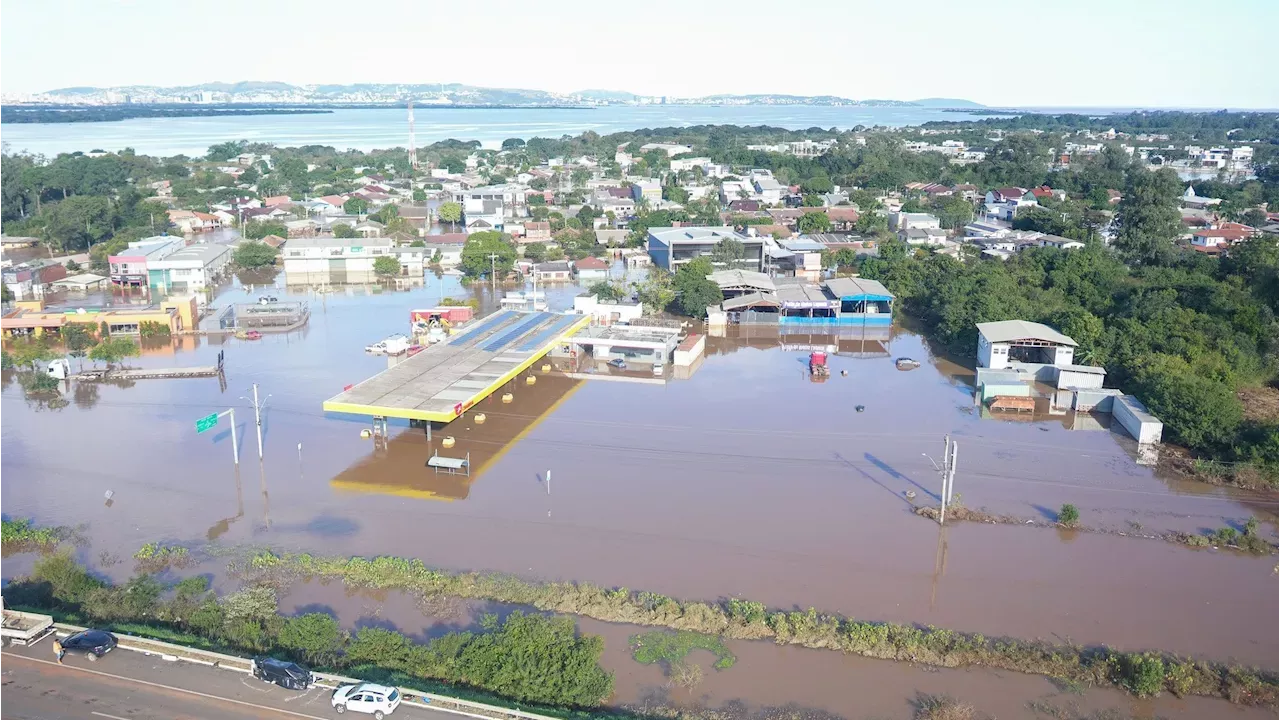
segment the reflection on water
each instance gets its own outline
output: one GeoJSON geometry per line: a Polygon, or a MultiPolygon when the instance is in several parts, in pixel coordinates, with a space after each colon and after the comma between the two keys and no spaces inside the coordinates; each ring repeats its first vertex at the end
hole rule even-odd
{"type": "Polygon", "coordinates": [[[448,501],[466,499],[473,483],[480,479],[487,469],[574,393],[585,382],[554,374],[539,374],[534,385],[512,383],[491,395],[462,417],[441,429],[435,430],[429,440],[424,428],[401,433],[354,465],[341,472],[329,482],[337,490],[385,494],[418,499],[448,501]],[[428,458],[437,453],[442,456],[469,459],[470,474],[452,473],[426,466],[428,458]],[[500,396],[508,391],[515,395],[511,404],[502,404],[500,396]],[[445,438],[454,438],[453,447],[444,447],[445,438]],[[485,415],[483,423],[477,422],[477,415],[485,415]]]}

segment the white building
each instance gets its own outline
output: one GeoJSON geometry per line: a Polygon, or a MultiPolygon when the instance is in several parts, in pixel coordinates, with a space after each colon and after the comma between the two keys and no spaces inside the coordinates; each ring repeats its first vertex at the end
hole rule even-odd
{"type": "Polygon", "coordinates": [[[780,203],[783,196],[787,192],[787,188],[777,181],[769,170],[752,169],[750,173],[750,178],[752,185],[759,197],[760,202],[772,205],[780,203]]]}
{"type": "Polygon", "coordinates": [[[389,238],[339,238],[323,236],[295,238],[288,240],[283,256],[283,264],[287,283],[366,283],[378,280],[373,266],[377,258],[392,253],[393,241],[389,238]]]}
{"type": "Polygon", "coordinates": [[[621,322],[626,323],[639,319],[642,315],[643,307],[640,303],[632,301],[601,302],[595,294],[585,293],[574,297],[573,312],[585,315],[591,315],[603,324],[609,324],[621,322]]]}
{"type": "Polygon", "coordinates": [[[906,213],[900,212],[889,214],[889,224],[892,229],[903,231],[917,229],[940,229],[940,222],[939,218],[929,213],[906,213]]]}
{"type": "Polygon", "coordinates": [[[167,291],[191,292],[213,286],[224,272],[232,257],[231,246],[223,244],[196,244],[179,249],[159,259],[148,261],[149,279],[151,286],[167,291]]]}
{"type": "Polygon", "coordinates": [[[686,158],[670,160],[670,169],[674,172],[688,171],[699,168],[705,169],[712,164],[710,158],[706,157],[699,157],[695,158],[686,158]]]}
{"type": "Polygon", "coordinates": [[[660,150],[664,152],[670,157],[680,154],[692,153],[693,149],[692,146],[668,143],[648,143],[639,147],[642,153],[656,150],[660,150]]]}
{"type": "Polygon", "coordinates": [[[1077,343],[1072,339],[1043,324],[1019,320],[998,321],[977,324],[979,335],[977,355],[978,366],[983,368],[1004,369],[1010,367],[1010,361],[1017,362],[1062,366],[1073,365],[1074,351],[1077,343]]]}
{"type": "Polygon", "coordinates": [[[640,180],[632,183],[631,187],[633,199],[637,201],[643,199],[653,202],[662,199],[661,185],[655,180],[640,180]]]}

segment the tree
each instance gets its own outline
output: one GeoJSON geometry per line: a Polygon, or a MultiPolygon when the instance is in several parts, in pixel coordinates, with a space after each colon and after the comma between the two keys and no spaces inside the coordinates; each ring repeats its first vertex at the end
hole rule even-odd
{"type": "Polygon", "coordinates": [[[591,294],[596,295],[601,302],[607,302],[624,299],[626,296],[626,291],[622,286],[606,281],[600,281],[589,286],[587,292],[591,294]]]}
{"type": "Polygon", "coordinates": [[[481,231],[469,235],[461,253],[460,269],[469,277],[489,276],[495,269],[499,276],[503,276],[513,268],[516,257],[516,249],[507,237],[496,231],[481,231]]]}
{"type": "Polygon", "coordinates": [[[83,195],[77,195],[56,203],[45,205],[39,219],[43,224],[40,233],[41,239],[53,249],[60,251],[82,251],[110,236],[116,219],[106,197],[83,195]]]}
{"type": "Polygon", "coordinates": [[[714,246],[711,255],[711,260],[714,265],[723,266],[727,269],[732,269],[742,261],[745,256],[745,246],[742,242],[735,239],[730,238],[722,240],[714,246]]]}
{"type": "Polygon", "coordinates": [[[278,250],[265,243],[254,241],[248,241],[240,244],[233,253],[232,259],[240,268],[251,269],[273,265],[278,254],[278,250]]]}
{"type": "Polygon", "coordinates": [[[401,271],[401,265],[397,257],[390,255],[383,255],[375,259],[374,264],[374,271],[377,276],[384,278],[394,277],[400,275],[401,271]]]}
{"type": "Polygon", "coordinates": [[[354,196],[347,199],[343,205],[343,210],[348,214],[360,215],[368,211],[368,202],[359,196],[354,196]]]}
{"type": "Polygon", "coordinates": [[[805,194],[802,198],[802,207],[821,207],[825,205],[825,201],[822,196],[815,194],[805,194]]]}
{"type": "Polygon", "coordinates": [[[1114,245],[1128,261],[1140,264],[1161,264],[1172,255],[1175,240],[1181,233],[1180,214],[1178,210],[1178,199],[1181,193],[1181,181],[1171,168],[1163,168],[1157,171],[1136,170],[1129,174],[1124,195],[1117,212],[1118,231],[1114,245]]]}
{"type": "Polygon", "coordinates": [[[543,262],[546,257],[547,249],[543,243],[531,243],[523,246],[523,251],[525,259],[535,263],[543,262]]]}
{"type": "Polygon", "coordinates": [[[818,175],[801,181],[800,185],[802,192],[809,194],[823,194],[832,192],[834,185],[830,177],[823,175],[818,175]]]}
{"type": "Polygon", "coordinates": [[[88,357],[95,362],[105,362],[108,367],[126,358],[140,356],[139,346],[131,339],[123,337],[117,338],[105,338],[90,350],[88,357]]]}
{"type": "Polygon", "coordinates": [[[425,189],[419,188],[415,188],[412,193],[412,200],[415,202],[426,202],[427,196],[425,189]]]}
{"type": "Polygon", "coordinates": [[[461,220],[463,210],[462,205],[456,202],[449,201],[441,204],[438,209],[438,216],[441,221],[450,223],[451,225],[455,224],[461,220]]]}
{"type": "Polygon", "coordinates": [[[859,217],[854,226],[858,233],[869,234],[888,230],[887,216],[877,213],[863,213],[859,217]]]}
{"type": "Polygon", "coordinates": [[[244,140],[234,140],[210,146],[206,154],[206,159],[215,162],[227,161],[232,159],[243,153],[248,145],[248,142],[244,140]]]}
{"type": "Polygon", "coordinates": [[[698,257],[680,267],[675,276],[673,284],[681,310],[688,316],[705,319],[708,307],[717,306],[723,301],[723,294],[718,285],[707,277],[714,269],[711,260],[706,257],[698,257]]]}
{"type": "Polygon", "coordinates": [[[943,203],[940,207],[936,208],[936,213],[939,219],[941,227],[945,229],[959,229],[973,221],[974,211],[972,204],[961,195],[953,195],[943,203]]]}
{"type": "Polygon", "coordinates": [[[25,339],[8,342],[6,350],[12,363],[17,367],[36,369],[40,363],[56,358],[57,354],[53,351],[41,340],[25,339]]]}
{"type": "Polygon", "coordinates": [[[637,296],[644,308],[645,313],[650,315],[662,312],[675,300],[675,290],[672,285],[672,277],[670,273],[660,268],[652,268],[644,281],[633,284],[637,296]]]}
{"type": "Polygon", "coordinates": [[[518,138],[509,138],[502,141],[501,149],[505,151],[510,150],[516,150],[525,146],[525,140],[518,138]]]}
{"type": "Polygon", "coordinates": [[[284,223],[268,221],[251,221],[245,225],[242,233],[244,237],[254,240],[259,240],[268,236],[273,235],[283,238],[288,238],[288,230],[284,223]]]}
{"type": "Polygon", "coordinates": [[[354,226],[348,223],[338,223],[332,226],[333,235],[336,238],[348,239],[358,237],[358,233],[354,228],[354,226]]]}
{"type": "Polygon", "coordinates": [[[1183,358],[1157,353],[1146,360],[1136,374],[1137,394],[1154,414],[1162,419],[1175,441],[1194,447],[1220,447],[1229,445],[1241,420],[1242,412],[1241,404],[1230,387],[1198,374],[1183,358]]]}
{"type": "Polygon", "coordinates": [[[94,344],[94,339],[89,327],[83,323],[68,323],[62,329],[62,338],[69,356],[82,361],[90,347],[94,344]]]}
{"type": "Polygon", "coordinates": [[[799,219],[797,226],[799,231],[804,234],[817,233],[824,233],[829,231],[831,225],[830,220],[826,213],[820,212],[805,212],[799,219]]]}

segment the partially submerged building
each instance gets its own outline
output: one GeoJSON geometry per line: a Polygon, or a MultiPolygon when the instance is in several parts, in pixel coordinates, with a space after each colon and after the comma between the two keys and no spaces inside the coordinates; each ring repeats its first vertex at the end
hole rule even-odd
{"type": "Polygon", "coordinates": [[[1043,324],[1018,320],[1009,320],[976,324],[979,332],[977,358],[979,367],[1001,369],[1009,367],[1010,361],[1034,364],[1057,365],[1068,365],[1072,363],[1076,342],[1072,339],[1043,324]]]}
{"type": "Polygon", "coordinates": [[[814,284],[801,278],[771,278],[761,273],[731,270],[714,272],[708,277],[720,286],[725,299],[716,313],[709,315],[709,324],[746,324],[887,325],[891,323],[893,295],[878,281],[860,278],[836,278],[814,284]]]}
{"type": "Polygon", "coordinates": [[[1043,324],[1019,320],[977,323],[979,335],[977,351],[976,398],[983,406],[1016,408],[1033,411],[1038,396],[1052,414],[1064,414],[1068,411],[1110,413],[1128,433],[1142,444],[1159,442],[1163,426],[1135,397],[1123,395],[1120,390],[1104,387],[1106,372],[1103,367],[1074,364],[1074,355],[1077,344],[1075,340],[1043,324]]]}

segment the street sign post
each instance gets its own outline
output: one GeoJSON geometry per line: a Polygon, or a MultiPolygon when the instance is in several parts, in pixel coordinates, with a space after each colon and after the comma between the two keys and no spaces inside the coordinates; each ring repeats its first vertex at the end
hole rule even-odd
{"type": "Polygon", "coordinates": [[[202,433],[216,426],[218,421],[219,413],[214,413],[207,416],[197,419],[195,423],[197,433],[202,433]]]}
{"type": "Polygon", "coordinates": [[[238,443],[236,435],[234,409],[230,409],[221,413],[213,413],[196,420],[195,425],[197,433],[202,433],[216,426],[220,417],[226,415],[230,417],[231,435],[234,462],[238,466],[239,462],[238,451],[238,443]]]}

